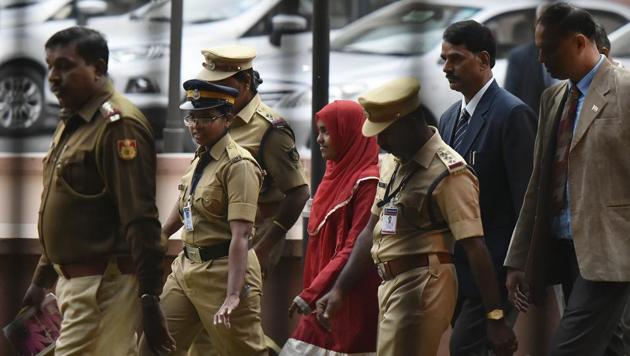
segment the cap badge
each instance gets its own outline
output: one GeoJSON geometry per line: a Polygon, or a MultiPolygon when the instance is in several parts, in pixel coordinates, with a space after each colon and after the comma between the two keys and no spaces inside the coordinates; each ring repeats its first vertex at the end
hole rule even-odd
{"type": "Polygon", "coordinates": [[[207,69],[212,70],[214,70],[216,67],[216,65],[214,61],[210,60],[208,60],[207,65],[207,69]]]}
{"type": "Polygon", "coordinates": [[[200,93],[198,89],[194,89],[192,94],[192,98],[195,100],[197,100],[201,97],[200,93]]]}

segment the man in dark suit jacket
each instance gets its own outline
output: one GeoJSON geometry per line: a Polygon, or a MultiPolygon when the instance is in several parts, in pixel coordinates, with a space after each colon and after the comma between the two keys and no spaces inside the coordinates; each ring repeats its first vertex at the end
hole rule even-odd
{"type": "MultiPolygon", "coordinates": [[[[492,69],[495,59],[496,43],[489,29],[475,21],[463,21],[452,25],[444,32],[442,48],[443,69],[452,89],[462,93],[464,98],[451,106],[442,116],[439,123],[439,130],[444,140],[466,159],[476,172],[479,180],[481,213],[485,240],[491,255],[500,284],[504,284],[506,272],[502,265],[519,212],[531,172],[533,147],[536,128],[536,115],[526,104],[505,90],[499,87],[493,78],[492,69]]],[[[458,308],[455,315],[450,347],[451,355],[470,355],[485,354],[486,340],[485,319],[494,317],[484,310],[464,253],[456,245],[455,260],[459,284],[458,308]]],[[[503,288],[503,302],[508,309],[506,292],[503,288]]]]}
{"type": "Polygon", "coordinates": [[[528,44],[522,45],[517,47],[510,52],[509,56],[504,88],[519,98],[529,106],[533,111],[538,112],[540,103],[540,97],[542,93],[549,85],[550,81],[545,79],[544,67],[538,61],[538,51],[533,42],[528,44]]]}
{"type": "MultiPolygon", "coordinates": [[[[550,76],[546,71],[543,66],[538,60],[538,50],[533,42],[516,47],[509,54],[504,88],[519,98],[526,104],[536,113],[538,113],[540,102],[540,97],[543,91],[555,81],[550,76]]],[[[544,3],[539,5],[536,11],[536,18],[539,18],[546,8],[550,7],[550,3],[544,3]]]]}
{"type": "Polygon", "coordinates": [[[554,77],[561,80],[568,79],[547,89],[541,97],[540,119],[534,152],[533,171],[505,262],[508,269],[507,286],[510,298],[519,310],[525,311],[529,302],[541,302],[547,286],[562,283],[567,304],[552,343],[552,355],[624,355],[618,323],[630,292],[630,190],[630,161],[627,154],[630,137],[630,104],[630,72],[609,63],[596,47],[596,23],[590,14],[565,3],[557,3],[548,8],[536,25],[536,43],[542,63],[554,77]]]}

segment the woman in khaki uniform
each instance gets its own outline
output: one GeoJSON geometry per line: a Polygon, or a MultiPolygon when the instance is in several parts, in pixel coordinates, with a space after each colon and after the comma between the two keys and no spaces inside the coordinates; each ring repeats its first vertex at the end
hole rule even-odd
{"type": "MultiPolygon", "coordinates": [[[[266,353],[260,315],[261,308],[260,303],[262,282],[260,266],[255,253],[250,247],[262,174],[254,158],[244,149],[235,143],[228,132],[234,100],[238,94],[237,90],[199,80],[188,80],[184,85],[188,100],[179,107],[191,111],[184,119],[193,139],[200,145],[190,167],[182,178],[178,188],[180,192],[178,201],[163,227],[163,236],[168,237],[183,226],[181,237],[185,248],[174,261],[160,300],[171,334],[176,342],[177,354],[185,354],[200,326],[206,330],[217,353],[221,355],[261,355],[266,353]]],[[[142,341],[142,355],[150,353],[142,341]]]]}

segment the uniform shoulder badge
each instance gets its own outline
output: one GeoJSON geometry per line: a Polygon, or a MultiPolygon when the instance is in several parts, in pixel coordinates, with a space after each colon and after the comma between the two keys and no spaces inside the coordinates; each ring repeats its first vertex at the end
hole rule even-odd
{"type": "Polygon", "coordinates": [[[117,149],[119,157],[124,160],[133,160],[137,155],[137,143],[135,139],[123,139],[117,141],[117,149]]]}
{"type": "Polygon", "coordinates": [[[287,152],[288,156],[290,160],[294,162],[298,162],[300,159],[299,153],[296,147],[294,146],[289,150],[287,152]]]}
{"type": "Polygon", "coordinates": [[[100,109],[99,109],[101,114],[104,118],[109,120],[111,122],[115,122],[121,119],[120,111],[113,106],[111,102],[109,100],[107,101],[101,105],[100,109]]]}
{"type": "Polygon", "coordinates": [[[229,160],[233,163],[240,161],[242,158],[242,156],[237,147],[234,143],[230,143],[226,148],[229,160]]]}
{"type": "Polygon", "coordinates": [[[445,164],[450,174],[458,173],[466,169],[466,163],[463,158],[460,157],[453,154],[444,148],[437,149],[438,158],[445,164]]]}
{"type": "Polygon", "coordinates": [[[288,126],[288,124],[285,120],[270,109],[261,104],[255,111],[273,126],[276,127],[284,126],[288,126]]]}

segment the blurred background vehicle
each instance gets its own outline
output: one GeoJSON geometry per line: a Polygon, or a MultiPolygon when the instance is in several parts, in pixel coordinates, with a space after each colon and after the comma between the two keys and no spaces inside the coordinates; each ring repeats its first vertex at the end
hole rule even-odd
{"type": "Polygon", "coordinates": [[[122,0],[104,1],[84,0],[80,1],[66,0],[0,0],[0,27],[22,26],[24,25],[47,21],[71,19],[80,20],[80,16],[88,16],[93,17],[102,16],[119,15],[130,11],[149,1],[150,0],[134,0],[130,1],[122,0]]]}
{"type": "MultiPolygon", "coordinates": [[[[338,99],[355,99],[360,93],[399,76],[408,75],[418,77],[422,85],[421,97],[425,113],[430,120],[436,121],[445,109],[460,98],[460,94],[451,90],[444,75],[440,58],[442,33],[450,23],[466,19],[473,19],[491,28],[497,41],[497,60],[493,72],[498,83],[502,86],[505,75],[508,53],[515,47],[533,40],[535,9],[540,1],[518,0],[508,1],[496,0],[479,0],[474,2],[462,0],[407,0],[394,3],[363,18],[339,30],[331,43],[330,64],[330,101],[338,99]]],[[[264,73],[265,82],[260,88],[262,97],[292,123],[302,154],[309,154],[311,119],[311,52],[305,51],[293,55],[265,59],[257,62],[257,69],[264,73]]],[[[575,5],[588,9],[610,33],[630,21],[630,8],[612,2],[596,1],[572,1],[575,5]]]]}
{"type": "MultiPolygon", "coordinates": [[[[165,122],[168,105],[171,9],[171,0],[0,0],[0,89],[0,134],[22,137],[49,131],[56,125],[57,100],[47,87],[43,48],[45,40],[56,31],[82,22],[106,34],[110,47],[109,71],[115,86],[145,112],[159,138],[165,122]]],[[[347,0],[330,2],[331,45],[330,62],[330,99],[355,99],[362,92],[398,76],[409,75],[418,77],[422,84],[421,94],[427,116],[434,121],[460,95],[450,90],[442,72],[440,57],[442,31],[451,23],[470,18],[486,24],[496,34],[498,49],[494,74],[499,84],[503,84],[509,51],[518,45],[533,41],[534,15],[538,0],[477,0],[347,0]]],[[[311,122],[312,36],[311,31],[313,0],[184,0],[182,47],[180,75],[181,82],[193,77],[201,68],[201,49],[217,45],[239,43],[254,46],[259,54],[253,65],[264,81],[259,90],[264,100],[282,114],[293,126],[301,154],[309,155],[311,122]]],[[[625,64],[630,58],[630,26],[622,27],[630,21],[630,6],[613,1],[577,0],[571,2],[590,11],[607,30],[613,43],[612,55],[625,64]]]]}
{"type": "MultiPolygon", "coordinates": [[[[46,39],[56,31],[81,22],[104,33],[108,39],[110,47],[109,72],[117,89],[129,95],[130,99],[144,111],[159,137],[164,125],[168,102],[168,82],[171,12],[171,0],[119,0],[111,1],[89,0],[1,0],[8,20],[0,28],[0,38],[6,39],[0,45],[0,134],[27,135],[54,127],[54,116],[58,108],[57,100],[48,89],[45,79],[44,44],[46,39]]],[[[183,10],[182,63],[182,80],[197,73],[201,62],[200,49],[214,45],[241,42],[255,46],[260,57],[270,54],[276,56],[297,51],[305,51],[310,47],[311,35],[309,31],[312,14],[312,0],[185,0],[183,10]]],[[[332,15],[330,19],[333,28],[337,28],[393,0],[352,0],[332,3],[332,15]]]]}
{"type": "Polygon", "coordinates": [[[610,55],[613,59],[621,64],[624,68],[630,69],[630,24],[626,24],[626,25],[615,31],[609,34],[609,38],[611,42],[611,50],[610,55]]]}
{"type": "MultiPolygon", "coordinates": [[[[267,57],[276,58],[283,58],[294,53],[306,53],[311,46],[312,38],[311,28],[313,4],[310,0],[184,0],[183,21],[182,48],[180,76],[181,82],[191,78],[199,72],[202,62],[201,49],[219,45],[240,43],[256,48],[257,58],[254,63],[255,70],[260,60],[267,57]]],[[[117,88],[123,92],[156,123],[156,132],[161,132],[166,116],[168,101],[169,37],[164,37],[160,41],[152,43],[146,42],[143,47],[120,48],[112,52],[110,73],[117,88]],[[150,51],[148,47],[161,48],[158,55],[154,52],[150,51]]],[[[394,0],[349,0],[349,1],[330,1],[331,15],[330,20],[332,29],[338,28],[394,0]]],[[[134,12],[135,18],[143,19],[147,22],[170,22],[170,0],[163,0],[154,2],[134,12]]],[[[263,70],[261,74],[264,81],[266,76],[263,70]]]]}
{"type": "Polygon", "coordinates": [[[131,23],[128,16],[118,15],[148,2],[145,0],[107,1],[95,0],[54,0],[34,1],[2,0],[0,31],[0,108],[0,134],[22,134],[35,132],[45,125],[45,119],[54,116],[54,106],[51,112],[50,104],[55,105],[57,101],[47,88],[44,43],[54,32],[79,23],[85,23],[105,33],[113,44],[120,44],[129,39],[128,34],[135,30],[128,27],[131,23]]]}

